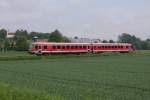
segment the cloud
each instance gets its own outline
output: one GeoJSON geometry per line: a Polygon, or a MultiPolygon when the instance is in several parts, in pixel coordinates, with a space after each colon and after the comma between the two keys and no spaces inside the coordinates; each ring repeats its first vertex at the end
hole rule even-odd
{"type": "Polygon", "coordinates": [[[149,28],[150,24],[150,13],[148,9],[150,9],[150,1],[148,0],[123,0],[125,1],[117,0],[38,0],[40,1],[34,0],[0,0],[0,13],[1,11],[0,20],[0,27],[3,27],[8,29],[12,31],[14,31],[19,28],[28,29],[26,30],[33,31],[31,30],[38,31],[49,32],[55,30],[53,29],[59,28],[61,32],[68,36],[74,36],[78,35],[84,37],[100,38],[107,39],[116,39],[118,35],[124,32],[130,33],[143,38],[147,38],[150,34],[149,28]]]}

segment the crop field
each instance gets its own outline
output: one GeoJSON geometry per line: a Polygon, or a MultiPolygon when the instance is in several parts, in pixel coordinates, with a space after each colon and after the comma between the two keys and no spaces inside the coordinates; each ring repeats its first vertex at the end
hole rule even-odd
{"type": "Polygon", "coordinates": [[[89,57],[72,57],[52,59],[27,60],[11,61],[0,61],[0,83],[5,83],[15,87],[32,89],[35,91],[40,91],[45,92],[49,95],[62,97],[58,100],[116,100],[150,100],[150,51],[137,51],[139,52],[124,55],[120,56],[111,56],[89,57]]]}

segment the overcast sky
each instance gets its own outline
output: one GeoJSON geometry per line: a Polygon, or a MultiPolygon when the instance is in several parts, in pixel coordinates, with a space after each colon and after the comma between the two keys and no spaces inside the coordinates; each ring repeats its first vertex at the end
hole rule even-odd
{"type": "Polygon", "coordinates": [[[75,36],[84,37],[94,38],[107,39],[116,39],[118,35],[125,32],[128,33],[133,34],[144,39],[149,37],[150,39],[150,0],[0,0],[0,28],[5,28],[12,32],[18,29],[23,28],[21,29],[26,29],[29,31],[34,31],[49,32],[53,31],[57,28],[58,29],[65,35],[71,37],[75,36]]]}

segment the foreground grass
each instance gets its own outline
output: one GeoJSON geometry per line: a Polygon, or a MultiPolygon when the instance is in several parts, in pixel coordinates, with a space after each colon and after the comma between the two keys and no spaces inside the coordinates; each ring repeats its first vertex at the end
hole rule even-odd
{"type": "MultiPolygon", "coordinates": [[[[133,53],[122,56],[119,55],[113,56],[89,57],[91,56],[83,57],[74,57],[60,58],[58,57],[54,59],[27,60],[15,61],[0,61],[0,82],[6,83],[16,87],[20,89],[21,88],[25,88],[32,89],[35,91],[43,91],[50,95],[57,97],[59,94],[61,100],[64,98],[67,100],[150,100],[150,61],[150,51],[139,51],[134,53],[133,53]]],[[[32,99],[35,100],[37,99],[32,99]]]]}
{"type": "Polygon", "coordinates": [[[13,87],[9,85],[0,83],[0,100],[61,100],[63,99],[58,96],[49,96],[49,95],[45,93],[39,92],[24,88],[19,88],[13,87]]]}

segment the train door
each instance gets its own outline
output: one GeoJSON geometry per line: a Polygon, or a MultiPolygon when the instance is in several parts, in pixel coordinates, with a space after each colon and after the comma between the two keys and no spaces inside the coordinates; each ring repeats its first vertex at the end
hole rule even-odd
{"type": "Polygon", "coordinates": [[[47,51],[48,47],[47,45],[43,45],[42,47],[42,51],[47,51]]]}
{"type": "Polygon", "coordinates": [[[37,54],[41,54],[42,52],[42,46],[38,44],[35,45],[35,50],[37,54]]]}
{"type": "Polygon", "coordinates": [[[91,52],[94,53],[94,44],[91,43],[91,52]]]}

